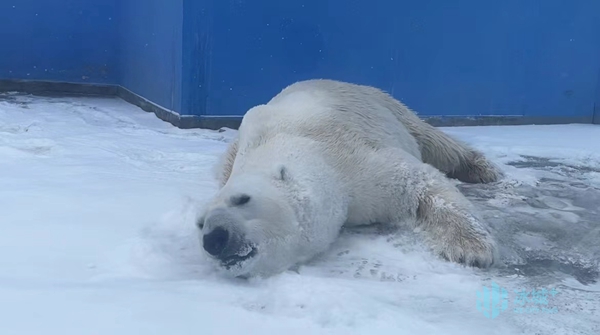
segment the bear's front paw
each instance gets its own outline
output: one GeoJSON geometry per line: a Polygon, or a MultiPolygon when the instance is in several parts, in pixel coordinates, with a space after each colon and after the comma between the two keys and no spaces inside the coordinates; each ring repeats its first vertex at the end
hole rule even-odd
{"type": "Polygon", "coordinates": [[[445,239],[438,251],[441,256],[447,260],[458,263],[481,268],[486,268],[492,266],[495,260],[495,252],[496,246],[490,235],[483,233],[485,234],[468,234],[469,236],[458,234],[453,237],[445,239]]]}

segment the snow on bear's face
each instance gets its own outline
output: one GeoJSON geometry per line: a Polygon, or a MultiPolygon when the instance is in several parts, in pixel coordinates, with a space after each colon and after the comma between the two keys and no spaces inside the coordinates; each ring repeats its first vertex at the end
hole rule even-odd
{"type": "Polygon", "coordinates": [[[267,175],[245,175],[241,177],[232,177],[207,207],[197,223],[200,241],[205,252],[216,265],[227,274],[236,277],[268,276],[286,270],[297,262],[301,253],[298,249],[302,234],[302,229],[296,217],[296,213],[290,204],[285,190],[281,184],[284,180],[277,180],[267,175]]]}

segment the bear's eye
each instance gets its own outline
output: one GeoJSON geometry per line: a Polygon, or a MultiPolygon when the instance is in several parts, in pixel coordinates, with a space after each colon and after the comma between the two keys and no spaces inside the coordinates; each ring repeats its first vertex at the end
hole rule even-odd
{"type": "Polygon", "coordinates": [[[240,206],[245,204],[249,202],[250,200],[250,196],[246,194],[242,194],[242,195],[233,196],[231,199],[231,204],[234,206],[240,206]]]}
{"type": "Polygon", "coordinates": [[[197,222],[196,220],[196,225],[199,229],[203,229],[204,225],[204,224],[205,219],[203,215],[202,217],[198,218],[197,222]]]}

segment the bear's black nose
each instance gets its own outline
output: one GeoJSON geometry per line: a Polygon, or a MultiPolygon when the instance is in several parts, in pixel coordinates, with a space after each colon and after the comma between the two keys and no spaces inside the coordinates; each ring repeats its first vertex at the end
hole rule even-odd
{"type": "Polygon", "coordinates": [[[217,255],[221,254],[226,247],[229,240],[229,232],[221,227],[218,227],[209,233],[203,236],[203,246],[206,251],[213,256],[217,256],[217,255]]]}

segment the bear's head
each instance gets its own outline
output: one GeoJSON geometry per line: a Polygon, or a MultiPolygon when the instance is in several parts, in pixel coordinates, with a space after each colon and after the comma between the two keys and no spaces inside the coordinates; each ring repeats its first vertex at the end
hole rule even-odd
{"type": "Polygon", "coordinates": [[[325,250],[336,237],[343,222],[344,204],[331,182],[322,181],[320,175],[307,178],[303,176],[290,176],[289,170],[280,165],[274,173],[248,171],[233,174],[205,209],[197,222],[201,244],[209,259],[229,276],[246,278],[256,276],[265,277],[285,271],[325,250]]]}

